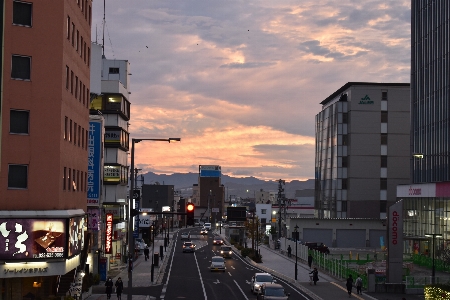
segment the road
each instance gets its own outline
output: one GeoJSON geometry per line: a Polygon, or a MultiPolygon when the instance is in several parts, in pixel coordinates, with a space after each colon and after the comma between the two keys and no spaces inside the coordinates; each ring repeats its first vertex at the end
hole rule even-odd
{"type": "MultiPolygon", "coordinates": [[[[226,259],[226,272],[210,272],[209,267],[212,256],[219,255],[220,246],[212,244],[214,235],[210,232],[206,235],[200,235],[200,228],[188,228],[182,230],[177,233],[175,243],[169,258],[166,271],[164,275],[162,290],[160,295],[160,299],[190,299],[194,300],[205,299],[215,299],[220,300],[237,299],[248,300],[257,298],[250,292],[250,282],[251,278],[255,272],[263,272],[249,264],[238,255],[233,254],[233,258],[226,259]],[[195,253],[182,253],[182,242],[180,239],[180,233],[184,231],[189,231],[191,237],[191,241],[197,245],[195,253]]],[[[311,299],[311,298],[280,278],[276,278],[277,282],[284,286],[291,299],[311,299]]]]}

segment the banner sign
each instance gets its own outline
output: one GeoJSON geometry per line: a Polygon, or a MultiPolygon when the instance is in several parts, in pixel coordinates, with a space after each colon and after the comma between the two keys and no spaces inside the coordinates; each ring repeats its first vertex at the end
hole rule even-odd
{"type": "Polygon", "coordinates": [[[68,252],[68,256],[69,258],[80,253],[84,247],[84,237],[85,221],[84,217],[80,216],[80,217],[69,218],[69,225],[68,229],[69,231],[68,248],[67,246],[68,252]]]}
{"type": "Polygon", "coordinates": [[[14,260],[27,261],[35,259],[44,259],[54,258],[56,259],[65,258],[65,252],[67,245],[66,234],[67,230],[66,225],[66,219],[0,219],[0,260],[14,260]]]}
{"type": "Polygon", "coordinates": [[[100,191],[101,169],[101,159],[102,130],[102,123],[98,121],[89,121],[88,148],[88,157],[87,192],[87,206],[99,206],[100,191]]]}
{"type": "MultiPolygon", "coordinates": [[[[134,238],[138,238],[139,236],[139,214],[134,217],[134,229],[133,234],[134,238]]],[[[140,201],[137,199],[135,199],[134,204],[134,209],[138,210],[139,212],[140,201]]],[[[136,192],[138,190],[135,190],[135,194],[136,192]]]]}
{"type": "Polygon", "coordinates": [[[98,208],[87,207],[88,221],[88,229],[94,231],[99,231],[100,211],[100,209],[98,208]]]}
{"type": "Polygon", "coordinates": [[[402,199],[389,207],[388,212],[388,231],[387,235],[388,243],[388,250],[387,273],[387,283],[402,283],[403,267],[403,204],[402,199]]]}
{"type": "Polygon", "coordinates": [[[106,214],[106,220],[105,239],[105,254],[112,254],[112,247],[113,221],[113,215],[111,214],[106,214]]]}

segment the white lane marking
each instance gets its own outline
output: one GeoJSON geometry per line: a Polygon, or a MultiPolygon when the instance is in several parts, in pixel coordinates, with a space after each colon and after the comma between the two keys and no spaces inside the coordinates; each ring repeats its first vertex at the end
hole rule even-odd
{"type": "Polygon", "coordinates": [[[247,296],[245,294],[241,288],[236,281],[237,280],[233,280],[237,286],[239,290],[240,290],[244,297],[244,298],[248,300],[247,296]]]}
{"type": "Polygon", "coordinates": [[[220,282],[218,278],[216,282],[212,282],[215,284],[219,284],[220,282]]]}
{"type": "Polygon", "coordinates": [[[229,276],[231,276],[233,275],[229,272],[228,271],[229,276]]]}
{"type": "Polygon", "coordinates": [[[235,269],[234,266],[231,266],[232,269],[235,269]]]}
{"type": "Polygon", "coordinates": [[[207,300],[207,297],[204,284],[202,278],[199,267],[195,252],[194,251],[194,256],[198,271],[202,287],[204,295],[204,299],[207,300]]]}
{"type": "MultiPolygon", "coordinates": [[[[304,298],[308,300],[308,298],[299,291],[299,290],[277,276],[275,276],[278,280],[282,282],[291,288],[304,298]]],[[[249,266],[252,266],[249,263],[240,257],[238,255],[239,260],[240,260],[245,264],[249,266]]],[[[267,272],[267,271],[260,269],[256,267],[253,268],[259,270],[262,272],[267,272]]],[[[248,269],[250,268],[245,267],[248,269]]]]}

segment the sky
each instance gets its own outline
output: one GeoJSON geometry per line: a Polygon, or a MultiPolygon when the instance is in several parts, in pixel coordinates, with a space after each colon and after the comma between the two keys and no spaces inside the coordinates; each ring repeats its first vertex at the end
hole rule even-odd
{"type": "MultiPolygon", "coordinates": [[[[314,178],[315,142],[315,115],[321,111],[321,102],[347,82],[385,82],[410,83],[410,0],[219,0],[106,0],[104,41],[105,55],[108,59],[128,60],[130,64],[130,90],[131,114],[129,131],[131,138],[182,138],[180,143],[145,141],[135,145],[135,164],[143,173],[152,172],[159,174],[198,172],[199,165],[220,165],[223,174],[235,177],[254,177],[264,180],[304,180],[314,178]]],[[[93,0],[92,41],[102,44],[103,0],[93,0]]]]}

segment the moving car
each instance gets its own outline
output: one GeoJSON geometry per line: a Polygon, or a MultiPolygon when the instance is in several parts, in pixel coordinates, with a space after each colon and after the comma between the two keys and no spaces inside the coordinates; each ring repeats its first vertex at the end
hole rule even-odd
{"type": "Polygon", "coordinates": [[[202,228],[200,232],[201,235],[207,235],[208,234],[208,230],[206,228],[202,228]]]}
{"type": "Polygon", "coordinates": [[[183,251],[182,250],[183,254],[185,252],[195,252],[195,249],[196,245],[191,242],[184,242],[182,247],[183,251]]]}
{"type": "Polygon", "coordinates": [[[220,249],[220,253],[224,258],[226,257],[230,257],[231,259],[233,252],[231,246],[223,245],[222,245],[220,249]]]}
{"type": "Polygon", "coordinates": [[[215,236],[217,237],[214,237],[213,241],[213,245],[223,245],[224,242],[223,241],[221,237],[215,236]]]}
{"type": "Polygon", "coordinates": [[[185,239],[189,240],[190,239],[190,235],[189,232],[183,232],[180,234],[181,240],[185,239]]]}
{"type": "Polygon", "coordinates": [[[225,261],[223,257],[219,256],[213,256],[211,261],[210,270],[213,271],[221,271],[225,272],[225,261]]]}
{"type": "Polygon", "coordinates": [[[312,250],[316,250],[322,253],[329,254],[330,252],[329,248],[325,245],[323,243],[315,242],[305,242],[304,245],[308,247],[308,248],[312,250]]]}
{"type": "Polygon", "coordinates": [[[285,300],[289,299],[290,294],[285,292],[285,289],[280,284],[272,283],[266,283],[261,286],[261,292],[257,297],[258,300],[262,299],[267,300],[285,300]]]}
{"type": "Polygon", "coordinates": [[[211,223],[204,223],[204,228],[208,230],[209,232],[211,229],[211,223]]]}
{"type": "Polygon", "coordinates": [[[255,273],[251,280],[251,292],[255,294],[259,294],[261,290],[261,285],[265,283],[274,283],[275,281],[271,274],[267,273],[255,273]]]}

